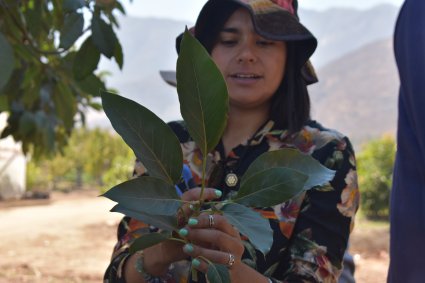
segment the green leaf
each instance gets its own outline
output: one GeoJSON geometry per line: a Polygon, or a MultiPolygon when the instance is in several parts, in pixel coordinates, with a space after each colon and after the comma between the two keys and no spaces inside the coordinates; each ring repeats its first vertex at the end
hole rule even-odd
{"type": "Polygon", "coordinates": [[[153,215],[130,209],[122,206],[123,205],[118,204],[111,209],[111,212],[117,212],[125,214],[125,215],[141,221],[145,223],[170,232],[177,229],[177,221],[176,217],[172,216],[157,215],[153,215]]]}
{"type": "Polygon", "coordinates": [[[127,208],[137,211],[143,212],[154,215],[175,215],[181,205],[181,201],[177,194],[174,186],[160,179],[147,176],[132,179],[115,186],[102,195],[112,200],[127,208]]]}
{"type": "Polygon", "coordinates": [[[171,238],[171,234],[155,233],[150,233],[141,236],[134,241],[131,245],[128,251],[132,254],[138,251],[143,250],[147,248],[155,245],[167,240],[171,238]]]}
{"type": "Polygon", "coordinates": [[[43,5],[42,1],[33,1],[33,7],[31,8],[27,7],[29,8],[24,12],[26,22],[26,26],[31,34],[31,35],[37,42],[39,39],[39,37],[42,31],[43,26],[43,22],[39,19],[42,18],[43,14],[43,5]]]}
{"type": "Polygon", "coordinates": [[[285,167],[293,169],[308,175],[308,179],[304,186],[305,191],[315,186],[321,186],[332,180],[335,174],[335,171],[329,169],[324,166],[318,161],[309,155],[301,153],[298,149],[283,149],[267,152],[259,156],[250,166],[242,178],[243,180],[247,180],[258,172],[268,168],[285,167]]]}
{"type": "Polygon", "coordinates": [[[113,55],[114,57],[115,48],[117,40],[116,36],[111,25],[107,24],[103,19],[101,19],[99,15],[94,14],[92,20],[92,39],[94,44],[103,55],[110,59],[113,55]]]}
{"type": "Polygon", "coordinates": [[[0,34],[0,86],[0,90],[6,85],[10,78],[14,69],[14,57],[13,50],[6,38],[1,32],[0,34]]]}
{"type": "Polygon", "coordinates": [[[73,93],[69,87],[62,82],[58,82],[56,86],[55,90],[53,94],[53,100],[55,104],[55,109],[58,116],[63,122],[66,129],[72,129],[74,122],[74,117],[77,112],[77,102],[75,97],[73,93]]]}
{"type": "Polygon", "coordinates": [[[73,72],[74,76],[77,80],[81,80],[91,75],[97,68],[100,58],[100,53],[93,43],[90,37],[86,39],[77,53],[73,65],[73,72]]]}
{"type": "Polygon", "coordinates": [[[171,184],[176,184],[179,180],[181,175],[183,164],[182,152],[179,141],[169,126],[153,113],[146,108],[133,101],[115,94],[102,91],[101,93],[103,108],[114,128],[121,136],[128,145],[132,148],[136,155],[147,169],[150,176],[160,178],[171,184]]]}
{"type": "Polygon", "coordinates": [[[123,64],[123,54],[122,47],[119,41],[117,39],[114,54],[115,61],[116,61],[120,69],[121,70],[122,70],[123,64]]]}
{"type": "Polygon", "coordinates": [[[115,8],[119,10],[123,15],[126,15],[126,12],[122,4],[118,1],[116,1],[115,6],[115,8]]]}
{"type": "Polygon", "coordinates": [[[63,0],[63,7],[64,11],[69,12],[74,11],[81,8],[85,6],[85,1],[83,0],[63,0]]]}
{"type": "Polygon", "coordinates": [[[59,47],[62,48],[67,49],[71,47],[75,42],[83,33],[84,23],[84,19],[83,14],[74,12],[74,13],[69,14],[65,17],[64,26],[60,34],[60,43],[59,47]]]}
{"type": "Polygon", "coordinates": [[[228,268],[224,265],[210,263],[208,266],[207,275],[208,281],[211,283],[231,283],[230,278],[230,276],[228,268]]]}
{"type": "Polygon", "coordinates": [[[269,251],[273,242],[273,230],[271,229],[269,221],[260,214],[252,209],[242,205],[231,203],[225,205],[222,209],[224,215],[229,222],[239,230],[241,234],[245,235],[250,241],[255,248],[260,251],[264,254],[267,254],[269,251]]]}
{"type": "Polygon", "coordinates": [[[226,126],[228,107],[228,99],[227,88],[223,76],[202,45],[186,30],[182,39],[181,48],[177,63],[177,88],[180,103],[181,113],[187,125],[188,130],[191,136],[200,148],[204,157],[216,146],[220,139],[226,126]]]}
{"type": "Polygon", "coordinates": [[[26,112],[28,111],[24,112],[20,119],[19,124],[19,130],[18,130],[21,135],[25,137],[31,135],[36,129],[36,125],[34,115],[30,112],[26,112]]]}
{"type": "Polygon", "coordinates": [[[95,110],[99,111],[103,109],[101,104],[99,103],[92,102],[88,103],[89,106],[95,110]]]}
{"type": "Polygon", "coordinates": [[[9,110],[9,106],[8,99],[6,95],[0,95],[0,112],[7,111],[9,110]]]}
{"type": "Polygon", "coordinates": [[[254,207],[264,207],[273,206],[285,202],[303,191],[304,185],[308,178],[308,176],[298,171],[289,168],[281,167],[277,167],[275,168],[265,169],[256,173],[257,174],[252,175],[247,179],[242,178],[241,182],[241,186],[234,200],[234,202],[244,205],[254,207]]]}
{"type": "MultiPolygon", "coordinates": [[[[106,89],[106,87],[104,83],[95,75],[94,74],[90,74],[84,79],[80,81],[78,81],[78,84],[82,91],[83,91],[95,97],[99,96],[100,90],[102,90],[106,89]]],[[[100,107],[101,108],[97,110],[99,110],[102,108],[100,107]]]]}

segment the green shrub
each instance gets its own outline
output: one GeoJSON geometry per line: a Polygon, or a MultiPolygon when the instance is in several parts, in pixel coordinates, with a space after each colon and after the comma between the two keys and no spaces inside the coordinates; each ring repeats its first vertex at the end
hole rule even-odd
{"type": "Polygon", "coordinates": [[[389,204],[390,192],[392,184],[392,178],[396,147],[394,138],[390,136],[383,136],[382,138],[370,141],[363,146],[361,152],[357,158],[359,180],[359,184],[361,192],[361,209],[366,217],[370,219],[383,219],[388,220],[389,214],[389,204]]]}
{"type": "Polygon", "coordinates": [[[74,131],[62,153],[46,157],[35,159],[31,159],[27,166],[27,188],[30,190],[60,190],[67,191],[78,188],[89,187],[101,188],[101,190],[108,186],[112,186],[128,179],[131,175],[133,168],[135,156],[132,151],[117,134],[104,129],[89,129],[81,128],[74,131]]]}

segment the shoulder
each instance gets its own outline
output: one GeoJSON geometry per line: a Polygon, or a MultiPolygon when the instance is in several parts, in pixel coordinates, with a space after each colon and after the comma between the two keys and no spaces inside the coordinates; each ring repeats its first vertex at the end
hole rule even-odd
{"type": "MultiPolygon", "coordinates": [[[[336,130],[325,127],[316,121],[309,121],[302,127],[300,131],[290,135],[286,134],[284,130],[277,140],[287,146],[294,147],[304,153],[308,154],[312,154],[317,151],[323,150],[325,148],[352,149],[351,143],[348,137],[336,130]]],[[[276,141],[276,136],[274,140],[276,141]]],[[[278,130],[277,133],[280,133],[278,130]]]]}
{"type": "Polygon", "coordinates": [[[348,163],[355,169],[355,160],[353,147],[348,137],[336,130],[327,128],[315,121],[310,121],[303,129],[300,134],[306,134],[311,136],[312,142],[312,156],[331,169],[341,169],[344,163],[348,163]]]}
{"type": "Polygon", "coordinates": [[[292,147],[297,149],[306,154],[310,155],[326,166],[331,169],[339,169],[342,163],[346,162],[351,163],[354,168],[355,165],[354,151],[351,142],[347,136],[334,129],[327,128],[315,121],[309,121],[299,132],[289,135],[282,134],[277,141],[276,138],[268,143],[279,143],[274,145],[276,148],[285,147],[292,147]]]}
{"type": "Polygon", "coordinates": [[[296,144],[305,144],[310,152],[311,153],[315,151],[320,150],[326,147],[337,147],[341,149],[346,147],[349,142],[351,147],[351,144],[347,136],[334,129],[327,128],[315,121],[310,121],[296,134],[294,135],[293,139],[296,144]]]}

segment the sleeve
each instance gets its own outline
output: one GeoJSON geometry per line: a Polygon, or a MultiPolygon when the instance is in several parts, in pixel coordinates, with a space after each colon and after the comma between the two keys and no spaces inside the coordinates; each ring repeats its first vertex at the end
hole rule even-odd
{"type": "Polygon", "coordinates": [[[129,217],[124,217],[121,221],[118,226],[117,233],[117,242],[113,250],[111,261],[104,275],[104,283],[125,283],[123,269],[125,263],[130,254],[129,251],[129,247],[133,241],[137,238],[138,235],[145,233],[151,233],[150,228],[145,224],[129,217]],[[134,232],[137,231],[137,234],[134,232]]]}
{"type": "MultiPolygon", "coordinates": [[[[354,217],[359,205],[359,195],[354,152],[348,139],[344,138],[330,143],[313,153],[313,157],[317,159],[325,166],[336,171],[335,177],[329,184],[309,190],[302,201],[296,221],[286,249],[281,252],[280,261],[277,270],[273,273],[273,277],[284,282],[336,282],[342,269],[341,263],[347,246],[349,235],[352,229],[354,217]]],[[[282,229],[285,225],[280,225],[282,234],[288,233],[282,229]]]]}
{"type": "Polygon", "coordinates": [[[398,19],[395,31],[394,40],[394,51],[400,78],[399,109],[398,134],[398,146],[399,150],[407,153],[414,165],[417,161],[423,164],[425,158],[425,113],[423,109],[425,105],[425,58],[424,54],[425,42],[425,2],[420,0],[410,0],[405,2],[398,19]]]}

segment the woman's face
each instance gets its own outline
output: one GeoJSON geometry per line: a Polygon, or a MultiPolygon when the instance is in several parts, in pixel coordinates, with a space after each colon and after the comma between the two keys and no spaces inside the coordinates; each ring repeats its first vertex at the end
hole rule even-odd
{"type": "Polygon", "coordinates": [[[219,35],[218,40],[211,53],[212,58],[222,73],[227,83],[231,105],[243,108],[254,108],[267,105],[279,86],[284,76],[286,61],[286,46],[285,42],[268,40],[255,33],[249,12],[242,8],[234,12],[224,25],[219,35]]]}

